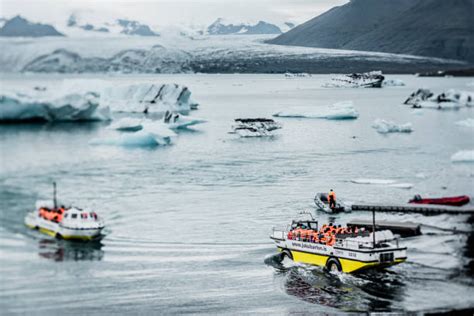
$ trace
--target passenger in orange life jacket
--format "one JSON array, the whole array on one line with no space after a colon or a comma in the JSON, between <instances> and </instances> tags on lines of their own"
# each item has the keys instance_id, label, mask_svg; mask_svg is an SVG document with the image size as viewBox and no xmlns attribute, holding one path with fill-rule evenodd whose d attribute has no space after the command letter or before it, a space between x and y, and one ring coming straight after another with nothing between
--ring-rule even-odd
<instances>
[{"instance_id":1,"label":"passenger in orange life jacket","mask_svg":"<svg viewBox=\"0 0 474 316\"><path fill-rule=\"evenodd\" d=\"M333 209L336 207L336 195L332 188L328 194L328 203L330 208Z\"/></svg>"}]
</instances>

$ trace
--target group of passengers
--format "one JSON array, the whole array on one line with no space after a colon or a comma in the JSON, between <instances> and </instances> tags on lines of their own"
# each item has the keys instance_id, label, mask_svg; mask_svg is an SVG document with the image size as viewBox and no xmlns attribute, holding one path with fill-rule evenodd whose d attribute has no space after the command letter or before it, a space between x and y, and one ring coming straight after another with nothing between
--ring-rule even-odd
<instances>
[{"instance_id":1,"label":"group of passengers","mask_svg":"<svg viewBox=\"0 0 474 316\"><path fill-rule=\"evenodd\" d=\"M357 235L365 231L364 227L360 229L357 227L341 227L341 225L334 225L331 223L328 225L324 224L319 231L314 230L309 228L304 225L296 227L288 232L288 239L302 241L324 244L329 246L333 246L336 242L336 238L342 238Z\"/></svg>"},{"instance_id":2,"label":"group of passengers","mask_svg":"<svg viewBox=\"0 0 474 316\"><path fill-rule=\"evenodd\" d=\"M65 210L64 206L61 207L52 209L43 207L39 209L39 216L47 220L59 223L60 222L61 222L64 215Z\"/></svg>"}]
</instances>

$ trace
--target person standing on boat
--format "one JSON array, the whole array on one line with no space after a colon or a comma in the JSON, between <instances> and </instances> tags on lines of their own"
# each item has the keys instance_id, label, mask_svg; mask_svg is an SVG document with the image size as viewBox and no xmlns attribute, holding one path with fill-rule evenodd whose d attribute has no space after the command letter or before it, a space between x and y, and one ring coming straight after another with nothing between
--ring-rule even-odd
<instances>
[{"instance_id":1,"label":"person standing on boat","mask_svg":"<svg viewBox=\"0 0 474 316\"><path fill-rule=\"evenodd\" d=\"M332 188L328 194L328 200L329 206L332 210L333 209L336 207L336 195Z\"/></svg>"}]
</instances>

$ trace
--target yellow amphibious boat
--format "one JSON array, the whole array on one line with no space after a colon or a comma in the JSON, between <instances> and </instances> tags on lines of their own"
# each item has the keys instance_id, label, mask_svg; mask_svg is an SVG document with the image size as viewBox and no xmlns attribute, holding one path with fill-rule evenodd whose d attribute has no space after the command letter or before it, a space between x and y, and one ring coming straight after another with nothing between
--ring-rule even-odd
<instances>
[{"instance_id":1,"label":"yellow amphibious boat","mask_svg":"<svg viewBox=\"0 0 474 316\"><path fill-rule=\"evenodd\" d=\"M294 222L285 229L273 229L271 236L281 254L297 262L325 267L330 271L338 271L346 273L351 273L367 269L388 267L406 261L406 247L399 247L397 238L390 230L371 232L360 230L352 230L351 228L326 225L320 228L316 220L299 220Z\"/></svg>"}]
</instances>

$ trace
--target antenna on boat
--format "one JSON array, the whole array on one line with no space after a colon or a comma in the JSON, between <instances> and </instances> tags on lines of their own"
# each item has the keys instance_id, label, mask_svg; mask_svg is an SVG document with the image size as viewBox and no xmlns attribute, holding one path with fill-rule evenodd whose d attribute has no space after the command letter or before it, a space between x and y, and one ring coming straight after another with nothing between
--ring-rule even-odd
<instances>
[{"instance_id":1,"label":"antenna on boat","mask_svg":"<svg viewBox=\"0 0 474 316\"><path fill-rule=\"evenodd\" d=\"M375 241L376 243L375 232L376 227L375 220L375 210L372 210L373 216L372 215L373 219L373 224L372 222L373 226L372 228L373 230L373 248L375 248Z\"/></svg>"},{"instance_id":2,"label":"antenna on boat","mask_svg":"<svg viewBox=\"0 0 474 316\"><path fill-rule=\"evenodd\" d=\"M57 182L53 181L53 195L54 209L57 209L57 198L56 183Z\"/></svg>"}]
</instances>

